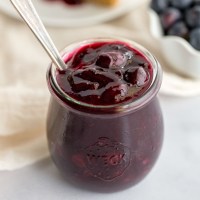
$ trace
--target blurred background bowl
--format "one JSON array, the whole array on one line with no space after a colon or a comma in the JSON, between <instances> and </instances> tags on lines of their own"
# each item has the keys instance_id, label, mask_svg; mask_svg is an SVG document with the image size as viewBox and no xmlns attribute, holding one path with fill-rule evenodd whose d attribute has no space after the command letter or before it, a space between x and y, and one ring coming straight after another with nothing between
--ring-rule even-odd
<instances>
[{"instance_id":1,"label":"blurred background bowl","mask_svg":"<svg viewBox=\"0 0 200 200\"><path fill-rule=\"evenodd\" d=\"M149 10L150 24L150 29L151 33L157 40L160 46L160 47L165 59L167 60L171 67L172 67L178 72L189 77L194 78L200 78L200 51L199 51L195 49L184 39L180 37L176 36L164 36L163 33L159 17L157 13L151 9Z\"/></svg>"}]
</instances>

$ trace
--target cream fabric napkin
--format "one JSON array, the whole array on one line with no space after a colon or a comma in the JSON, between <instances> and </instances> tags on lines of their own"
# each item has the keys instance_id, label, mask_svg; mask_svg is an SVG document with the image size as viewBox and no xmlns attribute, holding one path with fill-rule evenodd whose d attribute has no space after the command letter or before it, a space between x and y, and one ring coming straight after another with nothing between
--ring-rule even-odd
<instances>
[{"instance_id":1,"label":"cream fabric napkin","mask_svg":"<svg viewBox=\"0 0 200 200\"><path fill-rule=\"evenodd\" d=\"M33 163L48 156L48 152L45 129L46 114L48 109L49 93L46 84L46 71L50 61L46 54L27 27L22 22L0 13L0 104L0 170L13 170ZM58 47L61 49L72 42L93 37L112 36L118 36L127 38L139 42L156 55L164 70L164 75L163 84L161 89L161 93L169 95L182 96L192 96L200 94L200 80L187 79L176 74L172 71L160 52L159 46L156 40L149 35L149 20L146 8L146 3L139 8L113 21L106 23L90 27L70 29L68 28L48 28L50 34Z\"/></svg>"}]
</instances>

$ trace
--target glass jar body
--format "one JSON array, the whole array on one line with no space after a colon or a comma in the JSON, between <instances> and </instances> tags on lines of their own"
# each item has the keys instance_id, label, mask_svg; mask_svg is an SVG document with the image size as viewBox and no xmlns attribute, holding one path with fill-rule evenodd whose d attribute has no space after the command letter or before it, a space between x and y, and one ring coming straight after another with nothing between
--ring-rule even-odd
<instances>
[{"instance_id":1,"label":"glass jar body","mask_svg":"<svg viewBox=\"0 0 200 200\"><path fill-rule=\"evenodd\" d=\"M108 192L120 190L133 186L142 180L150 171L158 158L161 148L163 140L163 119L159 103L156 96L149 102L139 109L128 113L111 115L102 115L86 114L81 112L77 112L63 105L56 97L52 96L49 109L47 124L47 131L48 143L51 156L56 165L64 175L70 183L83 188Z\"/></svg>"}]
</instances>

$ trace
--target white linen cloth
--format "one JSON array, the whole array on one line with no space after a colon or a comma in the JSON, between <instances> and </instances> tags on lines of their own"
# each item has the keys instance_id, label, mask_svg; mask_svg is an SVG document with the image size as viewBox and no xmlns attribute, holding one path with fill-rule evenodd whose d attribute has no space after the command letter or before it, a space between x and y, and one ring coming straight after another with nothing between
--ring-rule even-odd
<instances>
[{"instance_id":1,"label":"white linen cloth","mask_svg":"<svg viewBox=\"0 0 200 200\"><path fill-rule=\"evenodd\" d=\"M0 13L0 170L13 170L33 163L47 156L48 152L45 128L45 124L49 98L50 95L46 83L46 71L49 64L50 60L40 45L36 40L28 28L22 22ZM143 45L151 52L155 55L160 62L164 71L163 82L161 90L161 94L189 97L200 94L200 80L195 80L180 76L173 71L164 59L160 51L158 43L149 33L149 21L146 3L140 7L125 15L112 21L102 24L90 27L69 29L71 28L47 28L50 34L55 42L57 47L60 49L73 42L89 38L108 36L118 36L133 40Z\"/></svg>"}]
</instances>

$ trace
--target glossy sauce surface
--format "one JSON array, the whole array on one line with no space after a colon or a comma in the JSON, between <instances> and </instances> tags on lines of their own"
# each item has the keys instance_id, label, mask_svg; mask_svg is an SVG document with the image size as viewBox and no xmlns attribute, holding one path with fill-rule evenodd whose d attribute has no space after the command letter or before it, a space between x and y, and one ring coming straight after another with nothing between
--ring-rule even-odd
<instances>
[{"instance_id":1,"label":"glossy sauce surface","mask_svg":"<svg viewBox=\"0 0 200 200\"><path fill-rule=\"evenodd\" d=\"M116 41L117 42L101 42L85 45L65 57L64 58L68 68L64 71L58 71L56 76L58 84L63 91L72 98L82 102L94 105L110 105L122 103L128 101L132 101L143 95L148 89L152 81L153 73L152 67L148 60L138 51L128 45L128 44Z\"/></svg>"}]
</instances>

